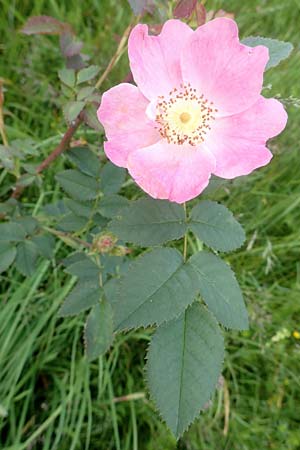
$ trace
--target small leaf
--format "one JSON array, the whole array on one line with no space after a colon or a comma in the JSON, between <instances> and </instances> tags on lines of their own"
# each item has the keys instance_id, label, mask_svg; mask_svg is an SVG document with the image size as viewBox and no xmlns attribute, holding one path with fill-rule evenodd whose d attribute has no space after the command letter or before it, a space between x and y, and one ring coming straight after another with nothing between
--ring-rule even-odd
<instances>
[{"instance_id":1,"label":"small leaf","mask_svg":"<svg viewBox=\"0 0 300 450\"><path fill-rule=\"evenodd\" d=\"M101 171L100 190L105 194L114 194L118 192L122 186L125 180L126 174L125 169L116 166L109 162L107 162L103 167Z\"/></svg>"},{"instance_id":2,"label":"small leaf","mask_svg":"<svg viewBox=\"0 0 300 450\"><path fill-rule=\"evenodd\" d=\"M46 215L51 216L58 217L68 213L68 209L67 209L63 200L60 200L54 203L47 204L43 207L43 211Z\"/></svg>"},{"instance_id":3,"label":"small leaf","mask_svg":"<svg viewBox=\"0 0 300 450\"><path fill-rule=\"evenodd\" d=\"M221 323L226 327L241 330L248 329L248 317L242 294L233 272L227 264L218 257L210 253L202 251L193 255L189 260L187 264L191 266L194 270L197 278L195 282L199 289L201 295L210 310Z\"/></svg>"},{"instance_id":4,"label":"small leaf","mask_svg":"<svg viewBox=\"0 0 300 450\"><path fill-rule=\"evenodd\" d=\"M90 218L92 214L92 206L86 203L85 204L77 202L72 199L68 198L67 197L64 201L67 208L68 208L77 216L88 218Z\"/></svg>"},{"instance_id":5,"label":"small leaf","mask_svg":"<svg viewBox=\"0 0 300 450\"><path fill-rule=\"evenodd\" d=\"M198 204L192 209L189 227L197 237L207 245L217 250L225 252L234 250L240 247L243 243L245 239L245 234L243 229L239 223L234 218L231 212L224 206L208 200Z\"/></svg>"},{"instance_id":6,"label":"small leaf","mask_svg":"<svg viewBox=\"0 0 300 450\"><path fill-rule=\"evenodd\" d=\"M11 222L7 222L5 223L1 223L0 226L0 241L9 241L13 242L22 241L26 238L26 233L22 226L19 224Z\"/></svg>"},{"instance_id":7,"label":"small leaf","mask_svg":"<svg viewBox=\"0 0 300 450\"><path fill-rule=\"evenodd\" d=\"M164 200L156 200L148 198L143 198L131 204L128 208L124 209L120 212L120 216L115 218L110 225L110 230L122 240L126 242L130 242L144 246L149 246L161 244L171 240L178 239L184 235L187 227L185 221L185 213L183 207L175 203Z\"/></svg>"},{"instance_id":8,"label":"small leaf","mask_svg":"<svg viewBox=\"0 0 300 450\"><path fill-rule=\"evenodd\" d=\"M67 151L68 158L75 164L80 171L87 175L94 177L98 177L100 172L100 160L98 156L87 147L75 147Z\"/></svg>"},{"instance_id":9,"label":"small leaf","mask_svg":"<svg viewBox=\"0 0 300 450\"><path fill-rule=\"evenodd\" d=\"M69 122L71 122L75 120L83 109L85 105L85 101L68 101L63 107L63 112L65 119Z\"/></svg>"},{"instance_id":10,"label":"small leaf","mask_svg":"<svg viewBox=\"0 0 300 450\"><path fill-rule=\"evenodd\" d=\"M87 319L85 330L85 336L86 350L87 356L90 361L100 356L106 352L112 344L113 338L113 317L111 307L107 301L101 301L101 303L95 305L92 309Z\"/></svg>"},{"instance_id":11,"label":"small leaf","mask_svg":"<svg viewBox=\"0 0 300 450\"><path fill-rule=\"evenodd\" d=\"M221 371L224 355L224 342L218 326L212 315L200 303L196 302L191 306L180 317L160 326L153 336L149 349L147 367L147 379L150 392L163 418L176 437L180 437L183 433L194 420L210 399L216 387Z\"/></svg>"},{"instance_id":12,"label":"small leaf","mask_svg":"<svg viewBox=\"0 0 300 450\"><path fill-rule=\"evenodd\" d=\"M102 295L102 291L98 284L94 282L79 281L70 293L66 298L59 312L59 316L63 316L76 315L84 310L88 309L96 304L100 301Z\"/></svg>"},{"instance_id":13,"label":"small leaf","mask_svg":"<svg viewBox=\"0 0 300 450\"><path fill-rule=\"evenodd\" d=\"M87 222L86 218L77 216L77 215L70 213L63 217L57 224L57 228L60 230L67 232L76 232L84 228Z\"/></svg>"},{"instance_id":14,"label":"small leaf","mask_svg":"<svg viewBox=\"0 0 300 450\"><path fill-rule=\"evenodd\" d=\"M197 3L198 0L179 0L177 3L173 12L173 15L175 19L179 19L183 18L187 19L191 16L194 11L196 7Z\"/></svg>"},{"instance_id":15,"label":"small leaf","mask_svg":"<svg viewBox=\"0 0 300 450\"><path fill-rule=\"evenodd\" d=\"M84 100L89 97L93 93L95 88L91 86L85 86L78 91L77 96L77 101Z\"/></svg>"},{"instance_id":16,"label":"small leaf","mask_svg":"<svg viewBox=\"0 0 300 450\"><path fill-rule=\"evenodd\" d=\"M197 287L194 282L195 276L193 271L190 266L183 265L183 259L181 255L177 250L169 248L160 248L145 254L135 260L126 274L119 282L118 288L110 291L105 291L114 311L114 318L116 330L120 330L161 323L177 316L194 300L197 292Z\"/></svg>"},{"instance_id":17,"label":"small leaf","mask_svg":"<svg viewBox=\"0 0 300 450\"><path fill-rule=\"evenodd\" d=\"M80 201L92 200L92 199L96 198L98 191L98 184L95 179L80 172L79 171L70 169L71 170L66 170L57 174L56 178L58 182L65 191L72 197Z\"/></svg>"},{"instance_id":18,"label":"small leaf","mask_svg":"<svg viewBox=\"0 0 300 450\"><path fill-rule=\"evenodd\" d=\"M129 206L130 202L124 197L114 194L116 195L110 195L103 197L100 204L99 211L104 217L111 218L117 215L121 211L125 208Z\"/></svg>"},{"instance_id":19,"label":"small leaf","mask_svg":"<svg viewBox=\"0 0 300 450\"><path fill-rule=\"evenodd\" d=\"M90 80L94 78L98 73L100 69L100 67L95 65L91 65L91 66L84 68L79 71L77 75L77 84L81 84L82 83Z\"/></svg>"},{"instance_id":20,"label":"small leaf","mask_svg":"<svg viewBox=\"0 0 300 450\"><path fill-rule=\"evenodd\" d=\"M26 187L32 184L36 181L37 177L35 173L35 175L29 174L24 174L22 175L21 175L17 182L16 186Z\"/></svg>"},{"instance_id":21,"label":"small leaf","mask_svg":"<svg viewBox=\"0 0 300 450\"><path fill-rule=\"evenodd\" d=\"M100 269L88 256L84 255L80 260L73 263L67 266L65 270L68 273L79 278L80 280L93 282L95 284L99 283L100 273Z\"/></svg>"},{"instance_id":22,"label":"small leaf","mask_svg":"<svg viewBox=\"0 0 300 450\"><path fill-rule=\"evenodd\" d=\"M85 261L88 257L87 257L86 253L82 252L76 252L69 255L65 258L62 260L62 264L66 267L72 266L71 265L81 261Z\"/></svg>"},{"instance_id":23,"label":"small leaf","mask_svg":"<svg viewBox=\"0 0 300 450\"><path fill-rule=\"evenodd\" d=\"M13 150L11 147L7 147L3 145L0 145L0 165L5 168L9 170L14 170L15 166L15 164Z\"/></svg>"},{"instance_id":24,"label":"small leaf","mask_svg":"<svg viewBox=\"0 0 300 450\"><path fill-rule=\"evenodd\" d=\"M20 225L24 230L27 235L30 235L34 233L38 227L39 223L34 217L28 216L24 216L16 219L12 222L10 223L16 223Z\"/></svg>"},{"instance_id":25,"label":"small leaf","mask_svg":"<svg viewBox=\"0 0 300 450\"><path fill-rule=\"evenodd\" d=\"M75 85L75 71L72 69L68 69L64 68L60 70L59 69L58 75L61 81L66 85L70 87L74 87Z\"/></svg>"},{"instance_id":26,"label":"small leaf","mask_svg":"<svg viewBox=\"0 0 300 450\"><path fill-rule=\"evenodd\" d=\"M17 250L15 249L17 248L12 245L8 243L2 243L1 241L0 246L0 273L6 271L13 262L16 256Z\"/></svg>"},{"instance_id":27,"label":"small leaf","mask_svg":"<svg viewBox=\"0 0 300 450\"><path fill-rule=\"evenodd\" d=\"M60 21L52 17L43 15L41 16L34 16L29 18L23 26L20 31L25 34L29 35L36 34L49 34L58 35L63 33L67 31L71 31L72 30L70 25L66 23Z\"/></svg>"},{"instance_id":28,"label":"small leaf","mask_svg":"<svg viewBox=\"0 0 300 450\"><path fill-rule=\"evenodd\" d=\"M248 46L253 47L260 45L266 46L269 50L269 60L265 70L267 70L278 65L284 59L288 58L293 49L293 45L289 42L286 42L264 37L255 37L250 36L242 40L243 44Z\"/></svg>"},{"instance_id":29,"label":"small leaf","mask_svg":"<svg viewBox=\"0 0 300 450\"><path fill-rule=\"evenodd\" d=\"M24 276L31 276L35 272L37 257L38 259L38 251L36 246L31 240L26 240L18 244L17 249L17 253L15 261L16 267Z\"/></svg>"},{"instance_id":30,"label":"small leaf","mask_svg":"<svg viewBox=\"0 0 300 450\"><path fill-rule=\"evenodd\" d=\"M47 259L52 259L54 253L55 245L55 240L53 236L51 235L45 234L43 235L37 235L32 238L32 242L35 244L39 254Z\"/></svg>"},{"instance_id":31,"label":"small leaf","mask_svg":"<svg viewBox=\"0 0 300 450\"><path fill-rule=\"evenodd\" d=\"M88 104L83 111L82 114L84 122L91 128L99 132L103 132L103 128L98 119L96 114L97 108L96 106L92 104Z\"/></svg>"}]
</instances>

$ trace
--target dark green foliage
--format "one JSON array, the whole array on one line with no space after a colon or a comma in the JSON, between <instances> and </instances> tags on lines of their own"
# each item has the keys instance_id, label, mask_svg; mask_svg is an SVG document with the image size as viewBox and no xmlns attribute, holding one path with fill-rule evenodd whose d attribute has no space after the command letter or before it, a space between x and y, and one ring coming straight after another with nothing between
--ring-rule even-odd
<instances>
[{"instance_id":1,"label":"dark green foliage","mask_svg":"<svg viewBox=\"0 0 300 450\"><path fill-rule=\"evenodd\" d=\"M197 302L192 305L180 317L159 327L155 333L149 348L147 366L147 379L150 392L164 419L169 427L177 438L181 436L210 399L215 389L220 374L224 356L224 344L222 335L214 318L206 309Z\"/></svg>"},{"instance_id":2,"label":"dark green foliage","mask_svg":"<svg viewBox=\"0 0 300 450\"><path fill-rule=\"evenodd\" d=\"M105 301L101 301L100 303L95 305L91 310L88 317L85 328L85 337L86 351L88 359L92 360L100 356L106 352L112 344L113 338L113 316L110 304Z\"/></svg>"}]
</instances>

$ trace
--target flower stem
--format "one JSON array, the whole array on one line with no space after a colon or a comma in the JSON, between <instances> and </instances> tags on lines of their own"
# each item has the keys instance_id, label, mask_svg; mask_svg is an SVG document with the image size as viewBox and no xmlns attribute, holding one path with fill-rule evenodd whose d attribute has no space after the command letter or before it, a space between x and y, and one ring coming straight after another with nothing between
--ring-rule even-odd
<instances>
[{"instance_id":1,"label":"flower stem","mask_svg":"<svg viewBox=\"0 0 300 450\"><path fill-rule=\"evenodd\" d=\"M183 256L184 262L186 262L187 254L187 244L188 246L187 231L184 236L183 249ZM185 222L187 219L187 212L186 203L183 204L185 215Z\"/></svg>"}]
</instances>

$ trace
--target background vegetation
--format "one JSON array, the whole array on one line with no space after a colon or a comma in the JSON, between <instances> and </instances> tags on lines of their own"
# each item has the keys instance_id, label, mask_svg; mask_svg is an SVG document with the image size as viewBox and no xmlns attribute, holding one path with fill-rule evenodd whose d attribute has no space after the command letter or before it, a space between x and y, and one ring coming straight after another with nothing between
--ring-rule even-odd
<instances>
[{"instance_id":1,"label":"background vegetation","mask_svg":"<svg viewBox=\"0 0 300 450\"><path fill-rule=\"evenodd\" d=\"M215 397L213 404L190 429L177 445L161 421L148 397L143 379L144 358L150 332L144 330L119 336L108 355L89 365L85 359L82 338L83 317L60 319L56 315L64 297L75 281L65 274L60 263L66 252L64 246L58 244L53 262L42 262L34 275L26 279L12 269L1 277L0 318L0 447L6 450L39 450L114 449L166 450L173 449L204 450L300 449L300 269L300 195L299 112L296 101L288 100L289 123L285 131L271 146L276 156L269 166L220 189L214 198L221 200L234 212L247 231L247 244L228 258L236 271L246 299L251 319L250 331L242 333L226 333L227 351L224 372L225 382ZM129 23L131 12L125 1L113 0L48 0L2 0L0 20L0 77L10 80L5 98L5 121L8 140L31 137L40 144L40 161L51 151L65 130L65 123L60 111L61 99L57 70L63 66L56 37L27 37L16 32L30 15L47 14L70 23L85 42L84 51L92 56L92 61L104 69L116 46L116 34L121 33ZM237 0L207 0L206 9L223 9L234 12L241 31L241 36L260 35L290 41L296 46L292 57L265 76L265 96L300 97L299 19L300 5L299 0L256 0L244 2ZM37 213L44 204L54 201L61 195L54 179L55 173L63 168L66 160L62 156L44 175L44 187L38 196L35 188L27 189L22 199L27 208ZM126 56L108 79L104 88L123 79L127 71ZM100 146L102 137L82 127L76 136ZM0 173L0 197L7 198L10 180Z\"/></svg>"}]
</instances>

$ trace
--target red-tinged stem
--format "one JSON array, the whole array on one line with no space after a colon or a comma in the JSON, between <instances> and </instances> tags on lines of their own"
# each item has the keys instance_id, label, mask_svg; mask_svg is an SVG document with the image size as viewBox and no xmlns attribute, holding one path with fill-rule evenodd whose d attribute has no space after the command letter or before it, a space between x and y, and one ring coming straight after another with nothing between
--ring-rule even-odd
<instances>
[{"instance_id":1,"label":"red-tinged stem","mask_svg":"<svg viewBox=\"0 0 300 450\"><path fill-rule=\"evenodd\" d=\"M62 139L58 145L42 163L37 167L36 172L38 174L44 170L58 157L69 147L69 144L74 134L82 122L83 120L80 114L75 121L67 130ZM128 37L134 22L129 25L126 29L123 34L120 42L116 51L105 70L97 82L95 88L99 89L102 84L107 77L118 61L124 50L126 46ZM13 190L11 198L18 199L22 193L25 187L16 185Z\"/></svg>"}]
</instances>

